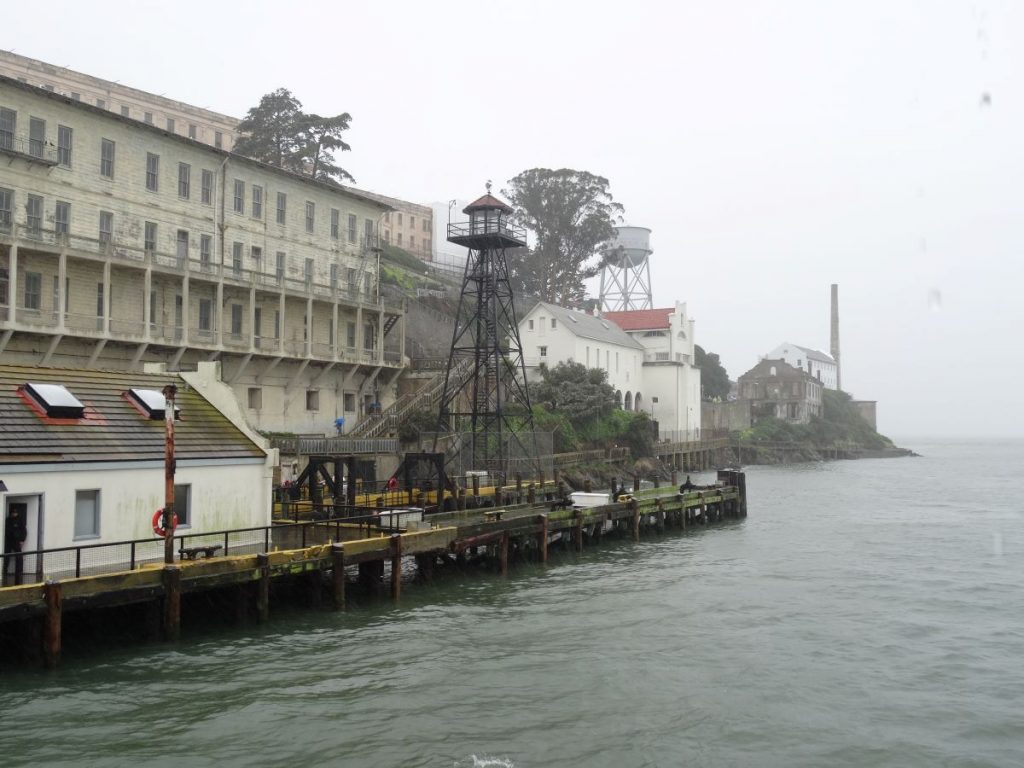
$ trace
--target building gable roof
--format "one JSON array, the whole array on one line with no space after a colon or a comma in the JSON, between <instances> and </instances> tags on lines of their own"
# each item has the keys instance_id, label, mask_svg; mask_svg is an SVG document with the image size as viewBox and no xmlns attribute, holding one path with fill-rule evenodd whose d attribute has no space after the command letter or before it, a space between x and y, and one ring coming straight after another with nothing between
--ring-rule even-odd
<instances>
[{"instance_id":1,"label":"building gable roof","mask_svg":"<svg viewBox=\"0 0 1024 768\"><path fill-rule=\"evenodd\" d=\"M265 452L241 432L231 421L177 375L0 365L0 464L17 464L140 461L164 460L165 426L163 419L150 420L124 395L131 388L159 390L170 383L178 386L176 406L182 410L175 424L175 455L178 460L197 459L240 459L265 458ZM82 419L49 418L29 404L21 391L27 382L64 385L86 407Z\"/></svg>"},{"instance_id":2,"label":"building gable roof","mask_svg":"<svg viewBox=\"0 0 1024 768\"><path fill-rule=\"evenodd\" d=\"M835 359L830 355L821 351L797 345L792 345L804 352L804 353L808 359L814 360L835 365Z\"/></svg>"},{"instance_id":3,"label":"building gable roof","mask_svg":"<svg viewBox=\"0 0 1024 768\"><path fill-rule=\"evenodd\" d=\"M738 377L738 382L744 382L766 378L773 379L806 379L818 381L802 370L791 365L781 358L777 359L766 358L761 360L752 368ZM775 374L772 373L772 368L775 368Z\"/></svg>"},{"instance_id":4,"label":"building gable roof","mask_svg":"<svg viewBox=\"0 0 1024 768\"><path fill-rule=\"evenodd\" d=\"M531 315L541 309L545 310L553 317L561 322L563 327L576 336L638 350L643 350L643 346L614 323L587 313L569 309L544 302L539 302L527 315Z\"/></svg>"},{"instance_id":5,"label":"building gable roof","mask_svg":"<svg viewBox=\"0 0 1024 768\"><path fill-rule=\"evenodd\" d=\"M610 312L603 313L603 317L613 322L625 331L665 330L670 328L670 317L675 312L675 308L660 308L656 309Z\"/></svg>"}]
</instances>

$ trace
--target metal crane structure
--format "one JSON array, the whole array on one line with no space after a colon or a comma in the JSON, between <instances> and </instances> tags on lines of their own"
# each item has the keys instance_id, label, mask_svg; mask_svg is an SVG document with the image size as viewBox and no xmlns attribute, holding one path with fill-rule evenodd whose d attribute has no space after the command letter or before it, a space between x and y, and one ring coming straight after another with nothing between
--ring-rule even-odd
<instances>
[{"instance_id":1,"label":"metal crane structure","mask_svg":"<svg viewBox=\"0 0 1024 768\"><path fill-rule=\"evenodd\" d=\"M491 195L489 181L486 194L463 209L470 221L448 223L448 241L469 249L439 411L439 431L433 446L437 452L440 440L447 440L445 451L450 472L484 471L501 481L507 479L513 465L536 467L537 453L523 356L506 257L506 249L526 246L526 230L512 222L513 208ZM510 405L515 415L515 424L510 420Z\"/></svg>"}]
</instances>

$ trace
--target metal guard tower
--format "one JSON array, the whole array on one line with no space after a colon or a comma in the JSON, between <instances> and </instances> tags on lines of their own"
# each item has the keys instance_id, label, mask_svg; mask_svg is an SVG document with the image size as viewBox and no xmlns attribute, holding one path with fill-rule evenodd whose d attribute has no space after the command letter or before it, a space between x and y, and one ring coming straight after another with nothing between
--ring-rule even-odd
<instances>
[{"instance_id":1,"label":"metal guard tower","mask_svg":"<svg viewBox=\"0 0 1024 768\"><path fill-rule=\"evenodd\" d=\"M533 435L532 415L526 382L525 368L505 253L506 248L526 247L526 230L512 222L513 209L490 194L491 185L488 181L486 194L463 209L470 221L448 224L448 241L469 249L439 412L439 436L448 432L453 440L448 449L449 460L460 454L463 469L483 470L504 480L513 451L521 458L534 455L537 447L523 445L521 435ZM513 405L519 428L513 429L509 417L508 406Z\"/></svg>"}]
</instances>

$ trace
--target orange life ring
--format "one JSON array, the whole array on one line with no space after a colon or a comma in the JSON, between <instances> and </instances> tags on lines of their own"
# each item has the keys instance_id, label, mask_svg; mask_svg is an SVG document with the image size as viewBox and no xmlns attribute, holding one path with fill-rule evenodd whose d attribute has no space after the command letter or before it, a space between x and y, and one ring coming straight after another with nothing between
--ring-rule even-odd
<instances>
[{"instance_id":1,"label":"orange life ring","mask_svg":"<svg viewBox=\"0 0 1024 768\"><path fill-rule=\"evenodd\" d=\"M160 507L154 514L152 521L152 527L154 534L160 537L165 537L167 534L166 530L162 527L164 513L164 509ZM171 529L172 535L178 524L178 519L176 513L172 514Z\"/></svg>"}]
</instances>

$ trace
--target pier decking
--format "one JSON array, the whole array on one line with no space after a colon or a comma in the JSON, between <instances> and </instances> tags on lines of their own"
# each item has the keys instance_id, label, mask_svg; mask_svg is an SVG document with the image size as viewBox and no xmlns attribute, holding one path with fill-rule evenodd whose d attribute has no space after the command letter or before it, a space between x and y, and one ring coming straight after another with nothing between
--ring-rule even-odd
<instances>
[{"instance_id":1,"label":"pier decking","mask_svg":"<svg viewBox=\"0 0 1024 768\"><path fill-rule=\"evenodd\" d=\"M149 604L147 634L174 640L181 633L182 595L232 589L239 618L253 610L259 622L268 620L271 610L271 581L293 579L309 592L313 605L327 597L338 610L346 607L347 591L353 584L374 594L386 584L393 599L399 599L403 586L403 559L414 559L419 576L430 580L438 564L468 566L469 561L490 563L504 575L516 559L547 563L549 546L556 545L578 552L607 535L627 535L638 541L645 532L704 525L746 516L745 478L741 471L722 470L715 485L680 494L676 488L649 489L601 506L572 508L550 502L518 504L434 515L421 522L409 522L402 532L366 534L366 528L341 528L337 521L320 524L303 533L305 545L270 551L187 560L172 565L154 564L130 570L0 589L0 627L8 630L21 623L24 658L40 658L48 668L58 665L62 646L62 618L65 613L144 603Z\"/></svg>"}]
</instances>

